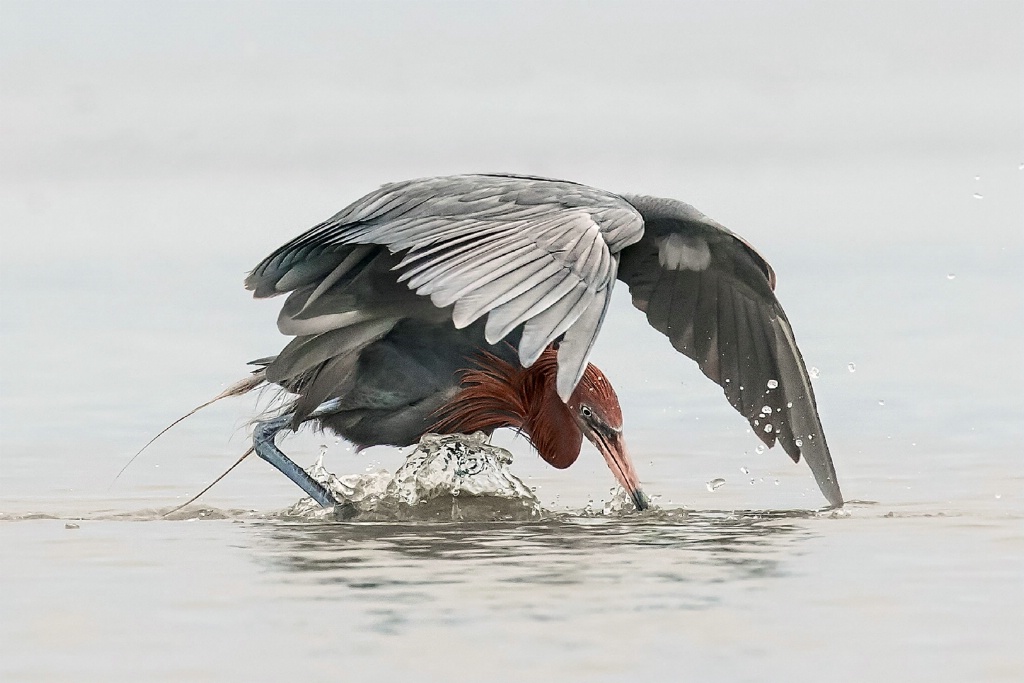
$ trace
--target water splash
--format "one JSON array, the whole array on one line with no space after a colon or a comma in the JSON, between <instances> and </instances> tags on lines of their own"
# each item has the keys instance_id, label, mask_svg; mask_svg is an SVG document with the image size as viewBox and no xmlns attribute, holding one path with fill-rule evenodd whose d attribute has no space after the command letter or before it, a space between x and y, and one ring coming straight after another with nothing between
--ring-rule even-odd
<instances>
[{"instance_id":1,"label":"water splash","mask_svg":"<svg viewBox=\"0 0 1024 683\"><path fill-rule=\"evenodd\" d=\"M393 475L384 469L339 477L327 471L323 464L323 453L308 471L312 477L327 487L340 503L331 511L325 510L309 498L302 499L285 513L290 516L368 521L519 521L539 518L544 510L531 488L511 472L512 455L507 450L488 444L486 434L478 433L471 435L425 435L403 465Z\"/></svg>"}]
</instances>

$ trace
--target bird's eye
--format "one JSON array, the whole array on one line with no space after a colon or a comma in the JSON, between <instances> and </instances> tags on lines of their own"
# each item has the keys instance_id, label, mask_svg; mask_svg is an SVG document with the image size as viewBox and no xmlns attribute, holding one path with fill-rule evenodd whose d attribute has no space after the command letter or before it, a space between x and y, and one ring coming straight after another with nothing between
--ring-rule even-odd
<instances>
[{"instance_id":1,"label":"bird's eye","mask_svg":"<svg viewBox=\"0 0 1024 683\"><path fill-rule=\"evenodd\" d=\"M592 417L592 410L588 405L583 405L580 409L581 415L586 418Z\"/></svg>"}]
</instances>

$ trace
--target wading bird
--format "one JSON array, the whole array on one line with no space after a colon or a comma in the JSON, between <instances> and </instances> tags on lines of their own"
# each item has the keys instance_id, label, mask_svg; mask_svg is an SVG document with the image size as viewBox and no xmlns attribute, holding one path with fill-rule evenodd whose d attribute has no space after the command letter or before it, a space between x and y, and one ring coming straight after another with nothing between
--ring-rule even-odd
<instances>
[{"instance_id":1,"label":"wading bird","mask_svg":"<svg viewBox=\"0 0 1024 683\"><path fill-rule=\"evenodd\" d=\"M413 444L425 433L466 433L512 427L524 433L543 459L558 469L575 462L584 436L594 444L639 510L648 506L623 439L621 408L608 379L587 360L606 313L616 278L627 284L634 304L677 350L696 361L705 375L722 386L729 403L748 420L757 436L770 448L777 442L796 463L803 456L829 504L840 507L843 500L818 414L809 377L786 316L774 294L775 272L745 240L682 201L644 196L618 195L571 182L512 175L465 175L414 180L384 185L273 252L252 271L245 283L258 299L289 293L277 322L281 332L294 337L278 355L264 360L244 389L274 383L294 395L282 415L256 424L253 449L324 506L335 505L334 497L276 447L275 435L311 421L359 446Z\"/></svg>"}]
</instances>

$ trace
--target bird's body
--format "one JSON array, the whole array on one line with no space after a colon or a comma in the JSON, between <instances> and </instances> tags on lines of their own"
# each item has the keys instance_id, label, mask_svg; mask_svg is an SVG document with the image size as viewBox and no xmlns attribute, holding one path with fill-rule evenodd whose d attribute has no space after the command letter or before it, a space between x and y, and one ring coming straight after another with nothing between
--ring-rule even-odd
<instances>
[{"instance_id":1,"label":"bird's body","mask_svg":"<svg viewBox=\"0 0 1024 683\"><path fill-rule=\"evenodd\" d=\"M596 444L619 480L642 509L644 499L621 437L622 418L611 384L586 358L603 321L616 278L624 281L649 322L723 388L730 403L748 419L760 439L771 447L777 440L795 461L804 455L830 504L843 504L807 374L787 319L774 295L774 272L746 242L683 202L645 197L624 197L574 183L521 176L470 175L409 181L384 186L272 253L245 280L258 298L289 293L278 322L281 332L295 337L278 356L263 361L263 378L295 394L286 423L278 419L276 429L314 421L359 446L412 444L427 432L464 432L511 427L523 430L547 462L562 468L574 462L584 435Z\"/></svg>"}]
</instances>

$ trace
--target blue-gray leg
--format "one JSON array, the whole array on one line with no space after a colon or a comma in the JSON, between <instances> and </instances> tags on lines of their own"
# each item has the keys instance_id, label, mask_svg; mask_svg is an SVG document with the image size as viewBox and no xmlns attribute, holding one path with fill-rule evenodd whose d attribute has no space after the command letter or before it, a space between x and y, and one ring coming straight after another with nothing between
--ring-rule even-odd
<instances>
[{"instance_id":1,"label":"blue-gray leg","mask_svg":"<svg viewBox=\"0 0 1024 683\"><path fill-rule=\"evenodd\" d=\"M257 423L253 434L254 448L257 454L275 467L295 483L307 494L325 508L331 508L339 503L328 489L314 479L305 471L278 449L275 443L275 437L281 431L287 428L292 418L292 414L286 414L270 420Z\"/></svg>"}]
</instances>

